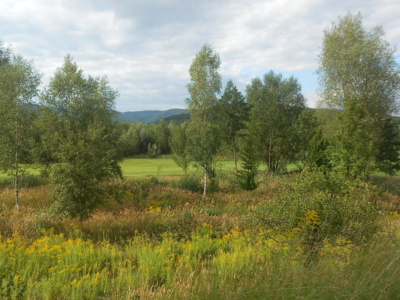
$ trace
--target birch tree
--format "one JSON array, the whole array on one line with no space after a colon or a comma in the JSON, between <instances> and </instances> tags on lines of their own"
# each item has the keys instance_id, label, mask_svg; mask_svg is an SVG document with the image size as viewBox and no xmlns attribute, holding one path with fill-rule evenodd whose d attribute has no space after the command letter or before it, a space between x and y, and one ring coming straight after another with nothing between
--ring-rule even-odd
<instances>
[{"instance_id":1,"label":"birch tree","mask_svg":"<svg viewBox=\"0 0 400 300\"><path fill-rule=\"evenodd\" d=\"M31 141L35 112L32 106L32 100L37 94L41 76L34 68L32 62L25 60L22 56L14 54L10 49L5 49L0 46L0 166L1 170L14 178L15 202L16 206L20 204L19 197L19 181L21 176L25 170L25 164L22 164L27 161L31 148Z\"/></svg>"},{"instance_id":2,"label":"birch tree","mask_svg":"<svg viewBox=\"0 0 400 300\"><path fill-rule=\"evenodd\" d=\"M296 160L297 146L295 142L295 125L299 116L305 107L305 101L301 91L301 87L297 79L293 77L285 78L280 74L271 71L264 75L262 79L258 78L253 79L250 85L247 86L247 99L251 107L249 130L249 134L254 135L256 149L259 159L267 164L269 172L276 172L285 168L287 163Z\"/></svg>"},{"instance_id":3,"label":"birch tree","mask_svg":"<svg viewBox=\"0 0 400 300\"><path fill-rule=\"evenodd\" d=\"M324 31L324 36L321 54L319 55L320 65L318 71L322 99L322 103L331 108L338 108L345 112L339 114L341 127L338 131L337 141L334 145L333 151L336 164L342 165L347 170L353 169L350 173L354 176L373 169L380 159L382 164L387 158L379 156L379 145L383 142L386 121L390 115L398 111L398 99L400 87L400 68L395 59L396 48L390 46L385 39L384 33L381 27L377 27L367 30L363 27L361 14L349 14L340 18ZM356 131L361 133L354 141ZM358 170L354 169L358 165Z\"/></svg>"},{"instance_id":4,"label":"birch tree","mask_svg":"<svg viewBox=\"0 0 400 300\"><path fill-rule=\"evenodd\" d=\"M109 84L107 78L98 78L90 76L84 76L83 72L71 58L67 56L62 67L58 69L41 96L41 101L43 105L42 130L43 128L42 140L45 149L49 149L53 162L49 168L53 179L53 192L56 200L54 205L55 211L72 217L87 218L104 197L102 183L112 178L120 178L121 170L118 163L122 154L118 149L119 136L114 108L115 100L118 94Z\"/></svg>"},{"instance_id":5,"label":"birch tree","mask_svg":"<svg viewBox=\"0 0 400 300\"><path fill-rule=\"evenodd\" d=\"M215 159L220 147L219 129L216 123L216 109L218 102L218 96L221 92L222 87L220 74L218 72L221 62L219 55L210 46L205 44L193 60L192 64L189 71L191 80L187 86L190 96L187 100L190 115L192 120L189 130L190 153L197 166L204 172L204 187L203 196L207 194L208 181L213 180L215 173Z\"/></svg>"}]
</instances>

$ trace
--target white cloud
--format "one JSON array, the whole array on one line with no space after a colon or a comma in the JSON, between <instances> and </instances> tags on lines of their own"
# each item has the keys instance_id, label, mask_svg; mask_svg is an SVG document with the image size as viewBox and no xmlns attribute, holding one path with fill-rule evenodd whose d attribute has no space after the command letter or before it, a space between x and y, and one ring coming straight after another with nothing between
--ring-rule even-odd
<instances>
[{"instance_id":1,"label":"white cloud","mask_svg":"<svg viewBox=\"0 0 400 300\"><path fill-rule=\"evenodd\" d=\"M69 52L85 73L97 76L108 75L111 84L118 89L121 95L117 102L117 108L123 111L132 110L179 107L185 106L184 100L188 95L185 85L189 80L188 70L195 55L204 43L210 43L220 55L223 63L220 70L225 82L231 78L244 93L245 87L254 77L262 75L271 69L287 74L291 72L298 76L310 104L315 102L316 77L308 74L317 68L317 56L320 50L324 29L340 15L344 15L349 11L354 13L361 12L367 27L382 25L390 44L398 47L400 43L400 20L398 16L400 5L397 0L359 0L348 2L328 0L303 0L299 1L279 0L202 0L167 0L130 1L89 0L85 1L71 0L2 0L0 4L0 27L3 41L7 44L11 43L15 50L34 62L38 69L45 74L44 80L45 84L56 69L62 65L64 56Z\"/></svg>"}]
</instances>

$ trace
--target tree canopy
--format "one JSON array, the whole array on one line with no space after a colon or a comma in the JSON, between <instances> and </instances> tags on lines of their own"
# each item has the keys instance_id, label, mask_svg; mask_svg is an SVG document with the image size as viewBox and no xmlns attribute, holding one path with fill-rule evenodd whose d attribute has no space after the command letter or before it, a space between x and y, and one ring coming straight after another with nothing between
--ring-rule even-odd
<instances>
[{"instance_id":1,"label":"tree canopy","mask_svg":"<svg viewBox=\"0 0 400 300\"><path fill-rule=\"evenodd\" d=\"M322 99L322 103L333 108L340 108L344 112L339 114L340 122L340 127L337 133L337 137L332 149L334 164L342 166L353 177L362 174L366 175L377 166L389 170L381 164L390 161L390 165L397 166L393 160L399 160L391 155L385 158L379 154L379 148L385 138L385 125L390 115L398 110L398 99L400 87L400 68L394 57L395 51L384 38L384 33L381 27L376 27L369 31L363 27L361 14L354 15L350 14L340 18L324 31L324 37L318 72Z\"/></svg>"},{"instance_id":2,"label":"tree canopy","mask_svg":"<svg viewBox=\"0 0 400 300\"><path fill-rule=\"evenodd\" d=\"M219 55L206 43L195 57L189 70L191 81L187 86L191 97L187 101L192 122L189 129L189 150L192 157L196 164L204 171L204 195L206 195L208 183L209 180L212 180L215 174L215 159L221 144L219 133L219 128L216 122L216 110L218 103L218 95L221 91L221 77L218 71L221 63Z\"/></svg>"},{"instance_id":3,"label":"tree canopy","mask_svg":"<svg viewBox=\"0 0 400 300\"><path fill-rule=\"evenodd\" d=\"M255 135L255 144L260 160L266 163L269 171L279 171L286 163L291 161L295 158L296 150L294 138L294 125L297 121L299 115L305 107L305 100L301 92L301 87L297 79L292 77L286 79L280 74L270 71L262 79L258 78L253 79L250 85L247 86L247 100L251 107L251 112L249 129L251 134Z\"/></svg>"},{"instance_id":4,"label":"tree canopy","mask_svg":"<svg viewBox=\"0 0 400 300\"><path fill-rule=\"evenodd\" d=\"M0 169L11 175L14 179L16 205L19 205L19 179L24 169L23 162L27 162L31 149L31 141L33 134L33 122L35 114L32 104L33 97L37 97L41 76L33 66L31 62L26 60L21 56L14 53L9 49L4 49L0 43Z\"/></svg>"},{"instance_id":5,"label":"tree canopy","mask_svg":"<svg viewBox=\"0 0 400 300\"><path fill-rule=\"evenodd\" d=\"M78 216L83 219L88 216L104 195L102 195L101 183L108 179L121 176L121 171L118 163L121 157L118 148L118 141L119 137L116 125L116 118L114 110L114 102L118 93L110 87L106 78L85 77L82 70L73 61L71 57L67 56L62 67L58 69L41 96L43 107L42 129L43 131L42 140L45 149L49 149L52 157L51 171L54 183L54 193L56 197L56 210L67 214L73 217Z\"/></svg>"}]
</instances>

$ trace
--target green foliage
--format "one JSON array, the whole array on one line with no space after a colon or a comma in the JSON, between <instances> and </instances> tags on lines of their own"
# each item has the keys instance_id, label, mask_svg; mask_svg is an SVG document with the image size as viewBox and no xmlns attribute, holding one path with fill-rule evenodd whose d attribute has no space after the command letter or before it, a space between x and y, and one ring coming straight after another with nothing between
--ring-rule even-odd
<instances>
[{"instance_id":1,"label":"green foliage","mask_svg":"<svg viewBox=\"0 0 400 300\"><path fill-rule=\"evenodd\" d=\"M141 123L130 124L128 123L120 123L120 127L121 133L120 142L121 148L123 152L124 157L130 157L136 155L140 153L146 153L141 151L145 150L143 149L141 137L140 133L140 129L142 125L146 126Z\"/></svg>"},{"instance_id":2,"label":"green foliage","mask_svg":"<svg viewBox=\"0 0 400 300\"><path fill-rule=\"evenodd\" d=\"M377 166L379 170L389 175L395 175L396 171L400 171L400 127L393 122L393 118L387 118L384 124L383 132L380 143L378 147L378 153L376 159Z\"/></svg>"},{"instance_id":3,"label":"green foliage","mask_svg":"<svg viewBox=\"0 0 400 300\"><path fill-rule=\"evenodd\" d=\"M318 127L315 133L311 139L309 143L309 147L307 153L305 164L307 168L311 170L331 168L330 167L329 159L327 155L328 143L324 138L322 131L322 127Z\"/></svg>"},{"instance_id":4,"label":"green foliage","mask_svg":"<svg viewBox=\"0 0 400 300\"><path fill-rule=\"evenodd\" d=\"M158 144L160 148L161 154L169 154L171 151L169 144L169 139L171 135L170 128L167 123L163 120L162 120L157 123L152 126L154 126L155 136L156 143Z\"/></svg>"},{"instance_id":5,"label":"green foliage","mask_svg":"<svg viewBox=\"0 0 400 300\"><path fill-rule=\"evenodd\" d=\"M250 108L247 104L244 97L238 90L231 80L229 80L216 110L218 111L218 116L217 121L220 127L221 138L224 142L233 152L235 164L235 169L237 170L238 153L239 149L238 140L243 134L241 132L246 126L246 122L249 121L249 114Z\"/></svg>"},{"instance_id":6,"label":"green foliage","mask_svg":"<svg viewBox=\"0 0 400 300\"><path fill-rule=\"evenodd\" d=\"M155 158L159 156L161 152L161 150L158 146L157 144L148 144L147 151L147 156L150 158Z\"/></svg>"},{"instance_id":7,"label":"green foliage","mask_svg":"<svg viewBox=\"0 0 400 300\"><path fill-rule=\"evenodd\" d=\"M34 68L31 62L27 61L21 56L14 54L8 49L3 49L0 43L0 144L0 170L7 173L14 178L14 184L16 205L19 205L19 178L25 169L22 163L27 162L30 158L32 148L33 122L36 116L32 104L32 99L37 95L40 82L40 75Z\"/></svg>"},{"instance_id":8,"label":"green foliage","mask_svg":"<svg viewBox=\"0 0 400 300\"><path fill-rule=\"evenodd\" d=\"M300 114L295 126L296 132L294 141L296 145L297 151L296 157L297 159L297 164L302 164L307 165L310 158L311 144L310 146L312 140L316 133L318 125L317 117L314 109L305 108Z\"/></svg>"},{"instance_id":9,"label":"green foliage","mask_svg":"<svg viewBox=\"0 0 400 300\"><path fill-rule=\"evenodd\" d=\"M191 79L191 81L187 86L191 97L187 101L192 122L189 129L189 148L190 154L196 164L204 173L204 190L203 194L206 195L207 191L208 182L210 179L212 187L215 174L215 158L218 153L221 144L220 135L220 128L216 121L216 110L218 103L217 95L221 90L221 77L218 72L221 62L219 56L207 43L196 56L193 61L189 71Z\"/></svg>"},{"instance_id":10,"label":"green foliage","mask_svg":"<svg viewBox=\"0 0 400 300\"><path fill-rule=\"evenodd\" d=\"M185 122L186 123L178 124L172 123L170 129L171 127L171 136L169 142L173 155L173 158L177 165L182 168L182 169L186 175L191 159L189 149L189 142L188 131L189 123Z\"/></svg>"},{"instance_id":11,"label":"green foliage","mask_svg":"<svg viewBox=\"0 0 400 300\"><path fill-rule=\"evenodd\" d=\"M212 187L215 183L216 177L216 157L220 148L221 142L219 137L218 126L208 122L200 124L196 122L192 122L189 126L189 146L190 156L195 163L195 166L203 171L204 175L204 187L203 192L206 196L208 186Z\"/></svg>"},{"instance_id":12,"label":"green foliage","mask_svg":"<svg viewBox=\"0 0 400 300\"><path fill-rule=\"evenodd\" d=\"M11 59L11 49L9 48L5 48L2 41L0 39L0 66L3 66L9 64Z\"/></svg>"},{"instance_id":13,"label":"green foliage","mask_svg":"<svg viewBox=\"0 0 400 300\"><path fill-rule=\"evenodd\" d=\"M291 188L276 201L267 201L258 207L249 218L250 223L263 226L272 237L279 239L279 236L292 236L293 241L298 242L302 245L307 263L316 262L324 242L331 240L341 239L350 243L361 245L372 239L378 228L377 221L379 214L374 200L374 194L370 186L359 184L355 181L351 181L347 177L335 172L326 173L315 171L317 172L305 173L293 184Z\"/></svg>"},{"instance_id":14,"label":"green foliage","mask_svg":"<svg viewBox=\"0 0 400 300\"><path fill-rule=\"evenodd\" d=\"M258 159L256 155L253 138L250 136L245 137L245 143L244 147L241 152L241 156L240 157L242 161L241 168L238 173L237 177L239 185L242 189L247 190L253 190L257 188L258 184L256 180L256 177L258 173L258 168L259 164Z\"/></svg>"},{"instance_id":15,"label":"green foliage","mask_svg":"<svg viewBox=\"0 0 400 300\"><path fill-rule=\"evenodd\" d=\"M95 207L101 200L101 183L111 178L120 177L121 173L118 163L121 157L118 148L118 132L113 107L117 93L109 87L107 79L103 78L84 77L83 73L68 55L62 68L58 69L48 87L41 96L43 107L43 116L40 121L43 132L42 139L43 148L47 150L53 162L50 169L54 185L54 194L56 198L55 210L60 213L64 213L72 217L87 218Z\"/></svg>"},{"instance_id":16,"label":"green foliage","mask_svg":"<svg viewBox=\"0 0 400 300\"><path fill-rule=\"evenodd\" d=\"M391 48L384 38L384 33L381 27L374 28L370 31L366 31L363 27L361 14L354 15L350 14L339 18L337 22L332 23L331 27L324 31L324 37L318 72L322 94L323 103L332 108L340 108L344 110L341 119L340 126L333 145L332 162L350 177L368 177L370 171L380 166L390 171L390 165L395 166L396 157L390 155L384 159L380 154L383 141L388 133L385 123L388 117L398 109L398 93L400 89L400 67L395 58L395 48ZM386 144L387 149L393 146Z\"/></svg>"},{"instance_id":17,"label":"green foliage","mask_svg":"<svg viewBox=\"0 0 400 300\"><path fill-rule=\"evenodd\" d=\"M183 176L177 181L172 183L172 186L175 187L185 190L197 193L202 193L203 191L203 186L201 182L201 178L202 177L195 173L194 174L190 174Z\"/></svg>"},{"instance_id":18,"label":"green foliage","mask_svg":"<svg viewBox=\"0 0 400 300\"><path fill-rule=\"evenodd\" d=\"M140 154L147 154L151 157L161 154L169 154L171 151L169 144L169 139L171 135L170 128L165 121L162 120L157 123L147 124L138 122L133 124L125 123L119 124L120 130L121 130L120 137L121 148L123 151L124 157L129 157ZM157 148L156 152L153 151Z\"/></svg>"},{"instance_id":19,"label":"green foliage","mask_svg":"<svg viewBox=\"0 0 400 300\"><path fill-rule=\"evenodd\" d=\"M357 103L352 102L343 113L339 115L340 121L340 127L329 148L328 152L332 167L349 178L350 179L367 179L371 173L375 168L375 160L376 150L374 146L373 137L371 133L367 128L369 126L365 111Z\"/></svg>"},{"instance_id":20,"label":"green foliage","mask_svg":"<svg viewBox=\"0 0 400 300\"><path fill-rule=\"evenodd\" d=\"M348 101L357 101L371 118L373 115L381 117L396 111L397 94L400 86L399 66L395 58L395 48L391 48L386 40L382 27L375 27L369 32L363 27L361 14L353 15L349 13L345 16L340 18L324 31L324 36L318 73L322 90L324 103L332 107L340 107L346 110ZM373 122L371 127L377 124ZM378 121L374 116L374 121Z\"/></svg>"},{"instance_id":21,"label":"green foliage","mask_svg":"<svg viewBox=\"0 0 400 300\"><path fill-rule=\"evenodd\" d=\"M193 120L211 121L215 113L214 109L217 103L217 96L221 91L221 77L218 72L221 62L219 55L214 51L210 45L205 44L193 60L192 64L189 71L191 80L187 87L190 94L190 99L187 99L188 106L190 115Z\"/></svg>"},{"instance_id":22,"label":"green foliage","mask_svg":"<svg viewBox=\"0 0 400 300\"><path fill-rule=\"evenodd\" d=\"M19 188L25 188L38 187L43 185L48 184L48 179L44 177L39 175L27 174L22 174L19 179ZM4 178L0 179L0 189L5 188L14 189L15 185L15 180L16 179L8 177L10 178Z\"/></svg>"},{"instance_id":23,"label":"green foliage","mask_svg":"<svg viewBox=\"0 0 400 300\"><path fill-rule=\"evenodd\" d=\"M269 172L282 171L288 162L294 162L299 147L295 142L295 138L296 134L295 125L300 114L305 106L305 101L301 91L301 87L297 79L291 77L284 80L281 74L276 74L272 71L264 75L263 79L257 78L252 80L251 84L247 86L247 98L248 102L251 106L251 111L249 129L249 133L255 136L256 148L260 159L267 164Z\"/></svg>"}]
</instances>

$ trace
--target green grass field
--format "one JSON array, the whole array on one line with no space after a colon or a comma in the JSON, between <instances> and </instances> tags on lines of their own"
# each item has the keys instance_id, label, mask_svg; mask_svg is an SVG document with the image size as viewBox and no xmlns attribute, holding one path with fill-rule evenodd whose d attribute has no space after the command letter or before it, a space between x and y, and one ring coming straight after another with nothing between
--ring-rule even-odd
<instances>
[{"instance_id":1,"label":"green grass field","mask_svg":"<svg viewBox=\"0 0 400 300\"><path fill-rule=\"evenodd\" d=\"M120 165L122 169L123 175L126 178L135 178L157 176L175 176L184 174L183 170L179 167L177 165L172 158L169 157L165 158L156 158L152 159L146 158L128 158L123 160ZM234 170L234 161L221 161L217 163L222 169L227 171ZM29 168L26 170L28 174L39 174L39 170ZM189 173L193 173L197 171L196 167L191 166L188 171ZM0 172L0 179L8 176L4 173Z\"/></svg>"},{"instance_id":2,"label":"green grass field","mask_svg":"<svg viewBox=\"0 0 400 300\"><path fill-rule=\"evenodd\" d=\"M177 176L184 175L183 171L174 161L171 157L165 157L163 158L156 158L152 159L146 158L126 158L120 163L124 178L135 178L157 176ZM230 160L222 160L217 163L220 169L228 172L234 170L234 161ZM29 174L40 174L38 169L29 168L25 171ZM294 164L291 164L287 166L288 171L293 171L298 167ZM192 166L188 170L189 173L195 173L198 169ZM4 173L0 172L0 179L8 176ZM374 175L385 175L381 172L374 172ZM265 165L261 165L260 170L265 169ZM400 175L400 171L396 174Z\"/></svg>"},{"instance_id":3,"label":"green grass field","mask_svg":"<svg viewBox=\"0 0 400 300\"><path fill-rule=\"evenodd\" d=\"M122 170L124 178L134 178L150 176L167 176L182 175L184 174L183 170L179 167L177 165L172 158L157 158L153 159L141 158L130 158L128 159L124 159L121 165ZM234 170L234 161L222 161L217 163L222 169L227 171ZM193 174L197 169L191 166L188 171Z\"/></svg>"}]
</instances>

